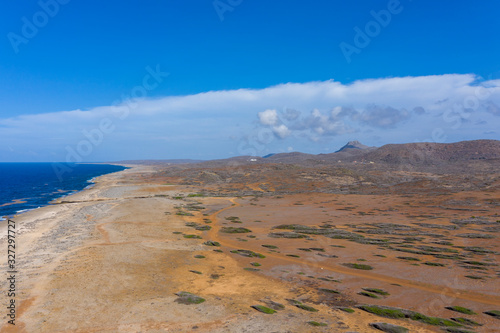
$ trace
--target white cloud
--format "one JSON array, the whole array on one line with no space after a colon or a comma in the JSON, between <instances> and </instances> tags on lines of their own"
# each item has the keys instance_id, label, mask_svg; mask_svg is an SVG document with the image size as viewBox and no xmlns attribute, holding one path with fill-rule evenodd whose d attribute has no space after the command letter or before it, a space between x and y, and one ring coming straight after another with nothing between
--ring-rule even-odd
<instances>
[{"instance_id":1,"label":"white cloud","mask_svg":"<svg viewBox=\"0 0 500 333\"><path fill-rule=\"evenodd\" d=\"M278 120L277 112L278 111L269 109L262 112L259 112L258 115L260 122L263 125L273 125L277 124Z\"/></svg>"},{"instance_id":2,"label":"white cloud","mask_svg":"<svg viewBox=\"0 0 500 333\"><path fill-rule=\"evenodd\" d=\"M429 76L389 78L356 81L347 85L334 81L282 84L262 89L243 89L223 91L213 91L192 95L127 101L117 106L100 106L87 111L75 110L28 115L0 119L0 161L30 159L33 151L42 160L63 160L68 147L76 147L83 140L91 140L87 134L100 130L101 121L108 121L113 129L103 135L89 155L83 160L110 160L123 158L224 157L241 145L227 137L250 138L258 131L255 126L268 128L277 138L287 140L297 149L315 147L314 141L320 142L333 137L355 139L362 137L379 140L371 143L406 142L429 139L430 133L438 127L446 134L447 140L480 138L484 133L495 133L500 121L500 80L490 80L477 85L478 78L471 74L450 74ZM259 145L252 143L256 151L272 148L272 142Z\"/></svg>"},{"instance_id":3,"label":"white cloud","mask_svg":"<svg viewBox=\"0 0 500 333\"><path fill-rule=\"evenodd\" d=\"M287 137L291 134L291 132L287 127L286 125L282 124L281 125L275 126L273 128L274 133L280 138L283 139Z\"/></svg>"}]
</instances>

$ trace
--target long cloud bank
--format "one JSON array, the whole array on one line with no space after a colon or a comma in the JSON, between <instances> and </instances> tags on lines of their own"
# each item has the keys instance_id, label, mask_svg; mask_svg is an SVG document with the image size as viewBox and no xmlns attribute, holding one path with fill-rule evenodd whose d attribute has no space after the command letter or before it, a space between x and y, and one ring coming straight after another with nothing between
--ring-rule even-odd
<instances>
[{"instance_id":1,"label":"long cloud bank","mask_svg":"<svg viewBox=\"0 0 500 333\"><path fill-rule=\"evenodd\" d=\"M97 107L90 110L77 110L28 115L0 119L0 161L16 160L73 161L114 160L125 158L214 158L245 154L256 155L293 148L304 151L317 152L325 147L332 148L347 139L360 139L374 145L393 142L432 141L456 141L462 139L499 138L500 112L500 80L481 80L472 74L450 74L430 76L388 78L358 81L348 84L332 81L282 84L262 89L245 89L209 92L192 95L124 100L115 105Z\"/></svg>"}]
</instances>

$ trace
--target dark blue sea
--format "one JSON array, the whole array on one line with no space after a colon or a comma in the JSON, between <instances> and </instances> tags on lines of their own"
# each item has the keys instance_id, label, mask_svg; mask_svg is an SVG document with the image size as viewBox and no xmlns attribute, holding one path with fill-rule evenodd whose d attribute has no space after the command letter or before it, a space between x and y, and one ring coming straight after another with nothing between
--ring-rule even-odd
<instances>
[{"instance_id":1,"label":"dark blue sea","mask_svg":"<svg viewBox=\"0 0 500 333\"><path fill-rule=\"evenodd\" d=\"M87 187L92 185L92 179L105 174L121 171L127 168L121 166L98 164L35 163L0 163L0 218L24 212L25 211L48 205L50 201L82 190Z\"/></svg>"}]
</instances>

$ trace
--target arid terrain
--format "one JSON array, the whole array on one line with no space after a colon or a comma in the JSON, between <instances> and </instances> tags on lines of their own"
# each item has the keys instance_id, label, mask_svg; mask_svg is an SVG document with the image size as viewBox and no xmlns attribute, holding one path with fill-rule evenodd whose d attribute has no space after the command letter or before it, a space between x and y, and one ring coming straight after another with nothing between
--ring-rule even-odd
<instances>
[{"instance_id":1,"label":"arid terrain","mask_svg":"<svg viewBox=\"0 0 500 333\"><path fill-rule=\"evenodd\" d=\"M100 177L95 187L62 199L53 205L14 217L20 228L17 242L19 267L16 326L5 324L8 318L4 314L1 332L381 332L441 332L500 332L499 236L500 228L500 146L498 141L474 142L457 146L407 145L342 151L332 156L289 154L251 161L248 157L199 163L179 164L142 162L125 171ZM7 247L3 237L0 246Z\"/></svg>"}]
</instances>

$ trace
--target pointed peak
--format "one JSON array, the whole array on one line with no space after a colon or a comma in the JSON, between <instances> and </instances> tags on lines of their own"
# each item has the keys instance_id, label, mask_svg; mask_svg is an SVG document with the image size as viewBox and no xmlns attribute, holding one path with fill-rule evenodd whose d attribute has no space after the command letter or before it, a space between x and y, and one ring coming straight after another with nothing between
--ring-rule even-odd
<instances>
[{"instance_id":1,"label":"pointed peak","mask_svg":"<svg viewBox=\"0 0 500 333\"><path fill-rule=\"evenodd\" d=\"M336 152L340 152L347 149L365 149L370 148L370 147L363 144L356 140L352 141L350 141L340 149Z\"/></svg>"}]
</instances>

